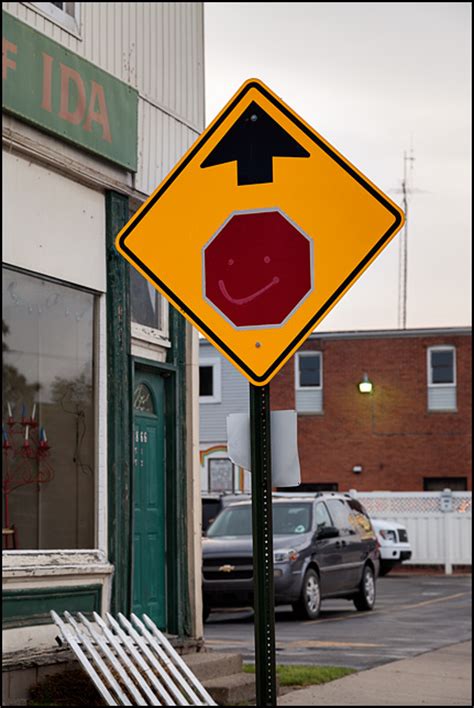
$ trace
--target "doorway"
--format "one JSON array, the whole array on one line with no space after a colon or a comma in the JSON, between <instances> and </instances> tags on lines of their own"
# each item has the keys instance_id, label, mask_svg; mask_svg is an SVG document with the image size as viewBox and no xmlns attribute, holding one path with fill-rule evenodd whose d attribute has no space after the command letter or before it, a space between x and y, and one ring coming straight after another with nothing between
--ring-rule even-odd
<instances>
[{"instance_id":1,"label":"doorway","mask_svg":"<svg viewBox=\"0 0 474 708\"><path fill-rule=\"evenodd\" d=\"M145 613L155 622L160 629L166 629L167 614L166 581L165 462L165 394L163 377L137 365L135 369L133 403L133 435L134 441L133 492L132 611L139 615Z\"/></svg>"}]
</instances>

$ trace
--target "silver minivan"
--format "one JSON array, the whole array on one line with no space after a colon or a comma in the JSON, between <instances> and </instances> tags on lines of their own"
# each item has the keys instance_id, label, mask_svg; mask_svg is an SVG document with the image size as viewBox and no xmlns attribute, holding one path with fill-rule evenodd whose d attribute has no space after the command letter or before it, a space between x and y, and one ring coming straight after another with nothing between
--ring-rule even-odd
<instances>
[{"instance_id":1,"label":"silver minivan","mask_svg":"<svg viewBox=\"0 0 474 708\"><path fill-rule=\"evenodd\" d=\"M366 611L374 608L376 593L376 580L379 569L379 553L377 540L368 515L361 503L348 495L337 493L319 493L302 497L278 496L273 497L274 575L275 605L291 604L296 616L303 619L315 619L319 614L322 599L333 597L342 597L353 601L357 609ZM213 608L253 606L252 501L232 503L224 509L209 527L203 541L203 599L205 620Z\"/></svg>"}]
</instances>

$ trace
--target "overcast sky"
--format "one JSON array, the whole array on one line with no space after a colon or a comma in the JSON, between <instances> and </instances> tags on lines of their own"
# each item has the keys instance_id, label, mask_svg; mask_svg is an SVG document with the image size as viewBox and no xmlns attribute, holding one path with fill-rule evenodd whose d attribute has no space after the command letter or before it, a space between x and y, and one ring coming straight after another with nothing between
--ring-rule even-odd
<instances>
[{"instance_id":1,"label":"overcast sky","mask_svg":"<svg viewBox=\"0 0 474 708\"><path fill-rule=\"evenodd\" d=\"M402 205L401 183L403 178L404 152L414 154L408 215L408 274L407 327L464 326L471 322L471 3L387 3L205 2L206 125L210 122L246 79L256 77L268 85L275 93L392 199ZM318 327L318 331L391 328L398 327L399 247L401 231Z\"/></svg>"}]
</instances>

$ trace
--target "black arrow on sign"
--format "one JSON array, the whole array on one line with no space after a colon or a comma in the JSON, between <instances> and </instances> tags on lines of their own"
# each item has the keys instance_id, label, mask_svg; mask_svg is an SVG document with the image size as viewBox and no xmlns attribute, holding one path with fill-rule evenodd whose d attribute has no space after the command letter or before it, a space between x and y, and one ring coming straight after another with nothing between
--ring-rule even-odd
<instances>
[{"instance_id":1,"label":"black arrow on sign","mask_svg":"<svg viewBox=\"0 0 474 708\"><path fill-rule=\"evenodd\" d=\"M246 185L273 182L273 157L310 157L309 153L269 115L256 102L252 102L202 163L200 168L205 168L237 160L237 185Z\"/></svg>"}]
</instances>

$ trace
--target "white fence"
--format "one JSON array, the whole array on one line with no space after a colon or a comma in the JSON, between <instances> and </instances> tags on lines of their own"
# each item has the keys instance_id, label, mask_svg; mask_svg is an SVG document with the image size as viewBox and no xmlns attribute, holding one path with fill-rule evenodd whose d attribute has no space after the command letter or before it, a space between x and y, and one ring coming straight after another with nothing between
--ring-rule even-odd
<instances>
[{"instance_id":1,"label":"white fence","mask_svg":"<svg viewBox=\"0 0 474 708\"><path fill-rule=\"evenodd\" d=\"M407 528L408 537L412 548L412 558L405 563L415 565L444 565L446 574L451 574L453 565L472 565L472 492L452 492L448 489L441 492L359 492L350 489L351 494L359 499L373 518L382 518L399 522Z\"/></svg>"}]
</instances>

